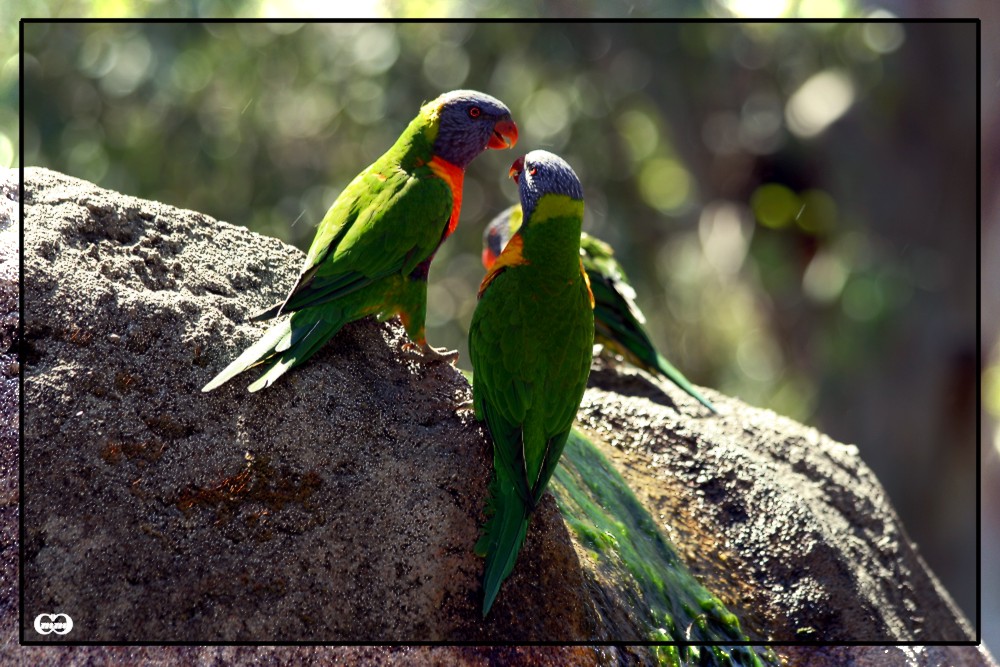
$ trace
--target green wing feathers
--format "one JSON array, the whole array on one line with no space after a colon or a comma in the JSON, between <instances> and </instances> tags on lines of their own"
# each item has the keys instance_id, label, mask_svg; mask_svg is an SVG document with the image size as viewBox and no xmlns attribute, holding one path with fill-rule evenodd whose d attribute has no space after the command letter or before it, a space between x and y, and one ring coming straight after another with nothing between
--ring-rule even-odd
<instances>
[{"instance_id":1,"label":"green wing feathers","mask_svg":"<svg viewBox=\"0 0 1000 667\"><path fill-rule=\"evenodd\" d=\"M240 373L264 362L265 374L248 388L252 392L269 386L290 369L306 361L346 323L373 313L409 313L412 331L423 331L423 290L416 305L401 297L409 292L399 284L436 250L452 210L453 199L449 186L438 177L415 177L382 158L368 169L348 187L324 218L295 286L285 300L251 317L254 322L293 312L289 323L277 324L202 389L209 392ZM385 180L375 177L386 173Z\"/></svg>"},{"instance_id":2,"label":"green wing feathers","mask_svg":"<svg viewBox=\"0 0 1000 667\"><path fill-rule=\"evenodd\" d=\"M487 557L483 582L484 594L482 613L486 617L497 596L502 583L511 573L526 536L530 514L519 493L503 471L503 467L498 467L490 486L490 493L486 511L488 519L484 527L482 536L476 545L475 550L478 555Z\"/></svg>"},{"instance_id":3,"label":"green wing feathers","mask_svg":"<svg viewBox=\"0 0 1000 667\"><path fill-rule=\"evenodd\" d=\"M536 500L527 483L523 441L523 431L520 424L510 421L501 410L496 409L489 401L483 401L482 409L491 438L494 443L494 469L517 473L508 476L523 502L533 508Z\"/></svg>"},{"instance_id":4,"label":"green wing feathers","mask_svg":"<svg viewBox=\"0 0 1000 667\"><path fill-rule=\"evenodd\" d=\"M662 375L713 412L718 412L713 404L706 398L687 380L685 376L657 351L642 324L644 319L633 299L631 287L624 280L624 275L617 269L610 270L606 263L615 261L607 257L602 270L587 268L595 301L595 334L599 342L622 355L629 362L654 375Z\"/></svg>"},{"instance_id":5,"label":"green wing feathers","mask_svg":"<svg viewBox=\"0 0 1000 667\"><path fill-rule=\"evenodd\" d=\"M686 378L682 373L678 370L666 359L658 353L656 355L656 369L663 375L684 391L697 400L712 412L717 413L718 411L713 404L698 391Z\"/></svg>"},{"instance_id":6,"label":"green wing feathers","mask_svg":"<svg viewBox=\"0 0 1000 667\"><path fill-rule=\"evenodd\" d=\"M335 275L317 278L311 277L308 283L300 280L300 285L289 296L286 300L254 315L250 319L255 322L273 318L281 314L321 305L328 302L336 300L372 284L373 279L357 273Z\"/></svg>"},{"instance_id":7,"label":"green wing feathers","mask_svg":"<svg viewBox=\"0 0 1000 667\"><path fill-rule=\"evenodd\" d=\"M328 310L321 312L306 311L294 314L290 319L291 333L280 340L274 351L274 356L269 358L262 376L248 387L249 392L255 392L271 385L288 370L305 362L319 350L325 342L335 335L348 320Z\"/></svg>"},{"instance_id":8,"label":"green wing feathers","mask_svg":"<svg viewBox=\"0 0 1000 667\"><path fill-rule=\"evenodd\" d=\"M272 326L258 341L245 350L220 373L202 388L202 392L209 392L224 384L237 375L261 362L261 360L268 357L282 338L290 334L291 330L290 321L285 321Z\"/></svg>"},{"instance_id":9,"label":"green wing feathers","mask_svg":"<svg viewBox=\"0 0 1000 667\"><path fill-rule=\"evenodd\" d=\"M248 387L249 392L255 392L271 385L288 370L303 363L319 350L325 342L339 331L350 320L334 309L325 309L321 311L309 310L296 313L287 320L275 324L254 344L247 349L201 390L208 393L244 371L259 365L264 365L264 372L259 379Z\"/></svg>"}]
</instances>

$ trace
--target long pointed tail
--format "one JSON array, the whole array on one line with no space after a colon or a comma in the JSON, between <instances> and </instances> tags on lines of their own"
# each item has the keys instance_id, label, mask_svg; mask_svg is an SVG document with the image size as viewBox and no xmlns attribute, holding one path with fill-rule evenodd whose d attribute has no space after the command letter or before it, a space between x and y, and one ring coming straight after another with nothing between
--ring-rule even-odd
<instances>
[{"instance_id":1,"label":"long pointed tail","mask_svg":"<svg viewBox=\"0 0 1000 667\"><path fill-rule=\"evenodd\" d=\"M347 321L338 313L299 311L287 320L274 325L254 344L248 348L205 386L201 391L208 392L220 386L242 372L260 364L266 364L265 371L260 378L247 388L251 393L271 385L288 370L303 363L320 349L325 342L339 331Z\"/></svg>"},{"instance_id":2,"label":"long pointed tail","mask_svg":"<svg viewBox=\"0 0 1000 667\"><path fill-rule=\"evenodd\" d=\"M475 548L477 554L487 557L483 583L484 597L482 612L485 618L498 594L501 584L511 573L526 536L530 513L513 485L498 473L494 478L490 488L490 497L487 513L492 515L485 524L483 534Z\"/></svg>"},{"instance_id":3,"label":"long pointed tail","mask_svg":"<svg viewBox=\"0 0 1000 667\"><path fill-rule=\"evenodd\" d=\"M713 404L696 390L686 377L657 351L637 316L637 311L629 301L617 291L610 288L604 280L598 281L594 292L597 303L595 307L595 339L626 358L626 360L652 374L661 374L713 412L718 413Z\"/></svg>"},{"instance_id":4,"label":"long pointed tail","mask_svg":"<svg viewBox=\"0 0 1000 667\"><path fill-rule=\"evenodd\" d=\"M714 405L706 398L687 380L685 376L660 354L656 352L656 369L675 384L714 413L718 412Z\"/></svg>"}]
</instances>

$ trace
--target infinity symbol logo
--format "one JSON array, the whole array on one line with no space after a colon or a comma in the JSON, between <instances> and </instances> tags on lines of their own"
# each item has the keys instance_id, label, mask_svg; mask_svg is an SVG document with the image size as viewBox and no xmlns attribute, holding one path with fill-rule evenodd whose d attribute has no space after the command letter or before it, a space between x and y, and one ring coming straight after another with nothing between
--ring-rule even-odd
<instances>
[{"instance_id":1,"label":"infinity symbol logo","mask_svg":"<svg viewBox=\"0 0 1000 667\"><path fill-rule=\"evenodd\" d=\"M47 635L53 632L60 635L64 635L70 632L73 627L73 622L70 616L66 614L47 614L43 613L38 615L34 620L34 628L36 632L43 635Z\"/></svg>"}]
</instances>

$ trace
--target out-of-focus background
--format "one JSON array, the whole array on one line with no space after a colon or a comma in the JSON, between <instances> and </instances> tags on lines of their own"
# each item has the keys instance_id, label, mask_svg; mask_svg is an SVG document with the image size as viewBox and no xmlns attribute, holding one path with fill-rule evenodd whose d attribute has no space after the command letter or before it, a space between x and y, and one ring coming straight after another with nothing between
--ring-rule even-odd
<instances>
[{"instance_id":1,"label":"out-of-focus background","mask_svg":"<svg viewBox=\"0 0 1000 667\"><path fill-rule=\"evenodd\" d=\"M467 171L460 227L440 251L430 274L428 340L461 350L460 366L468 367L466 335L482 270L478 256L483 225L517 196L506 170L515 157L537 147L566 157L582 178L587 202L585 229L612 243L633 282L659 349L694 381L813 425L839 440L856 444L883 484L925 558L972 622L976 623L976 416L991 436L1000 407L1000 353L996 307L983 318L983 362L977 340L976 24L898 23L896 16L941 10L925 3L772 0L776 12L795 17L810 11L871 19L853 23L231 24L24 23L24 144L17 143L17 54L0 57L0 165L43 165L119 191L196 210L306 248L325 209L353 176L388 147L424 101L452 88L486 90L509 104L521 131L516 150L482 154ZM986 88L997 83L996 61L984 60L984 298L996 306L996 218L997 107L986 106ZM445 0L400 4L375 0L350 3L360 13L427 12L454 16L471 10L533 15L537 3ZM697 3L632 2L630 15L745 16L761 2L707 0ZM983 449L984 549L998 550L997 451L989 442ZM1000 646L996 568L985 552L984 639ZM235 16L271 16L278 5L303 15L308 2L221 2ZM101 3L28 2L27 15L100 14ZM112 11L155 15L161 4L117 0ZM600 2L548 4L547 12L589 13ZM983 372L983 409L978 406L977 383Z\"/></svg>"}]
</instances>

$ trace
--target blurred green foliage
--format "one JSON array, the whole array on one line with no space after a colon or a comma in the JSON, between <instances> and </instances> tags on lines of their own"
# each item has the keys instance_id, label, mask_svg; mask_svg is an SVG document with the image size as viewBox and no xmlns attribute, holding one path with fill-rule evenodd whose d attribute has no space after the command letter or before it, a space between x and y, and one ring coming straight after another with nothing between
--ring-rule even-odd
<instances>
[{"instance_id":1,"label":"blurred green foliage","mask_svg":"<svg viewBox=\"0 0 1000 667\"><path fill-rule=\"evenodd\" d=\"M449 88L472 87L496 94L512 108L522 130L519 151L541 146L562 154L575 166L587 187L587 228L612 243L632 270L658 342L694 378L804 420L814 411L815 390L806 370L789 363L768 321L768 296L809 299L820 309L840 308L838 319L869 321L892 314L878 279L867 277L840 242L849 230L832 196L821 188L762 181L753 172L717 174L738 183L715 185L712 161L736 163L792 149L800 141L784 127L783 110L790 96L816 72L853 68L855 78L877 81L881 55L864 39L864 25L691 25L255 24L97 24L86 25L26 25L26 158L115 189L202 211L306 248L324 211L356 172L388 147L422 102ZM465 349L466 330L482 270L478 262L478 226L517 196L504 168L515 155L488 153L471 166L463 201L462 232L442 248L431 275L429 336L436 343Z\"/></svg>"},{"instance_id":2,"label":"blurred green foliage","mask_svg":"<svg viewBox=\"0 0 1000 667\"><path fill-rule=\"evenodd\" d=\"M353 176L388 147L423 102L450 88L478 88L507 102L522 132L515 151L484 153L467 170L460 228L439 252L430 274L428 341L461 350L460 365L467 367L467 330L483 270L478 261L483 224L517 197L506 171L514 157L541 147L564 156L581 176L587 203L585 229L610 242L634 283L656 345L693 381L819 426L841 440L858 442L920 542L930 500L918 496L952 461L934 447L968 437L950 427L965 416L950 387L961 386L966 342L975 342L975 148L975 26L884 23L209 23L29 23L24 25L24 162L55 169L119 191L200 211L306 248L324 211ZM738 0L691 3L438 2L357 2L353 10L379 15L423 10L458 16L473 10L518 13L595 12L613 5L635 17L691 11L703 16L754 11ZM168 2L25 2L27 14L127 12L166 14ZM14 162L15 55L0 69L0 162ZM267 16L281 2L189 2L187 16ZM875 7L850 2L777 0L768 4L789 16L815 8L836 15L888 15ZM894 478L900 460L918 466Z\"/></svg>"}]
</instances>

